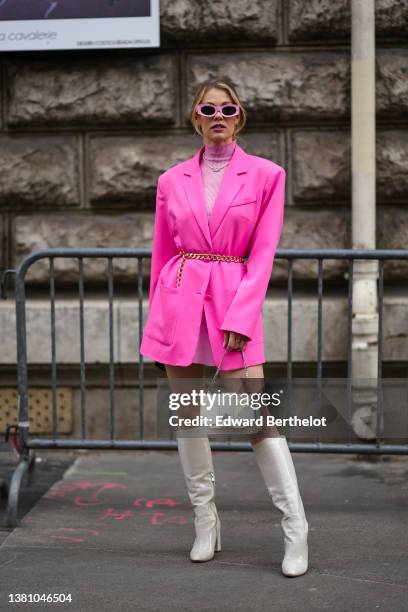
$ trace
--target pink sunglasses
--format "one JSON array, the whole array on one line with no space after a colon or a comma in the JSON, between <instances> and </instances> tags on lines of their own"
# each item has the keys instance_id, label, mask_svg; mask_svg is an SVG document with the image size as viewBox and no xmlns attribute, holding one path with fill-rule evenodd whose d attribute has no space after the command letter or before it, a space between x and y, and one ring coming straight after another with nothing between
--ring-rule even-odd
<instances>
[{"instance_id":1,"label":"pink sunglasses","mask_svg":"<svg viewBox=\"0 0 408 612\"><path fill-rule=\"evenodd\" d=\"M196 112L200 115L206 117L214 117L219 110L224 118L233 117L239 115L240 111L240 106L236 104L229 103L222 105L216 105L209 103L205 103L201 104L197 104L195 108Z\"/></svg>"}]
</instances>

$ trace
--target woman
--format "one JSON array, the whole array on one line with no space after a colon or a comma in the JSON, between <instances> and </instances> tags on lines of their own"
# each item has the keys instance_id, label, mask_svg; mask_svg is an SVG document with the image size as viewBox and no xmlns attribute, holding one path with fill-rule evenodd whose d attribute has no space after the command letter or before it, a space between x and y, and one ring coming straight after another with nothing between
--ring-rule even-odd
<instances>
[{"instance_id":1,"label":"woman","mask_svg":"<svg viewBox=\"0 0 408 612\"><path fill-rule=\"evenodd\" d=\"M243 377L242 348L250 379L263 379L264 348L262 309L283 224L285 170L274 162L248 154L237 143L236 137L245 125L246 113L234 88L223 80L208 80L200 86L192 103L191 120L196 131L202 136L203 144L193 157L168 169L159 177L152 254L148 317L141 346L141 353L154 359L158 365L164 364L171 385L182 379L202 377L205 365L222 365L220 375L225 378ZM307 523L291 455L285 438L269 426L250 438L257 462L273 502L282 514L285 553L282 565L283 575L296 576L306 573L308 565ZM221 547L220 522L214 501L214 467L208 438L178 436L178 449L189 497L194 508L196 537L190 555L191 561L209 561Z\"/></svg>"}]
</instances>

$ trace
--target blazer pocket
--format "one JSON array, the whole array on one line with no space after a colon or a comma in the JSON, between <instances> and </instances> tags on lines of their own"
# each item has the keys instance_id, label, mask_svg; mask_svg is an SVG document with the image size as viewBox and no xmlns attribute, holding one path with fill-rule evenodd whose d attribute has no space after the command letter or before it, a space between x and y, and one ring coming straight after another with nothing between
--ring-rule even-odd
<instances>
[{"instance_id":1,"label":"blazer pocket","mask_svg":"<svg viewBox=\"0 0 408 612\"><path fill-rule=\"evenodd\" d=\"M244 205L247 204L252 204L256 203L256 195L249 195L244 197L238 198L238 199L231 202L230 205L231 207Z\"/></svg>"},{"instance_id":2,"label":"blazer pocket","mask_svg":"<svg viewBox=\"0 0 408 612\"><path fill-rule=\"evenodd\" d=\"M183 293L183 289L169 286L158 283L153 299L151 311L149 315L149 326L147 330L147 335L165 345L170 345L173 343L181 310L181 305Z\"/></svg>"},{"instance_id":3,"label":"blazer pocket","mask_svg":"<svg viewBox=\"0 0 408 612\"><path fill-rule=\"evenodd\" d=\"M236 215L250 222L255 222L256 206L256 195L247 195L249 196L242 197L230 203L231 210L230 214L235 216Z\"/></svg>"}]
</instances>

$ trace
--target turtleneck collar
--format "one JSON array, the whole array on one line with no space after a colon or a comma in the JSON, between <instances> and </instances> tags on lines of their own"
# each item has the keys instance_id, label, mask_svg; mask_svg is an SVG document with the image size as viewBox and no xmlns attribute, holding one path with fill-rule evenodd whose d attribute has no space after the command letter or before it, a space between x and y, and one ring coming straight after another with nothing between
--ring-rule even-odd
<instances>
[{"instance_id":1,"label":"turtleneck collar","mask_svg":"<svg viewBox=\"0 0 408 612\"><path fill-rule=\"evenodd\" d=\"M230 143L218 145L212 145L204 144L204 151L206 159L212 161L219 161L226 160L231 158L235 148L236 144L236 140L234 140Z\"/></svg>"}]
</instances>

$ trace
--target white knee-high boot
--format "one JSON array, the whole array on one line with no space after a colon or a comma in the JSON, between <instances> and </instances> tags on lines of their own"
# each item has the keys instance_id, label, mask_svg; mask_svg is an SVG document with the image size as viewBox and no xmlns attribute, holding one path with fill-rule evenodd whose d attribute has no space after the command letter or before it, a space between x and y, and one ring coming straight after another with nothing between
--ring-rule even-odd
<instances>
[{"instance_id":1,"label":"white knee-high boot","mask_svg":"<svg viewBox=\"0 0 408 612\"><path fill-rule=\"evenodd\" d=\"M281 523L285 535L284 540L285 553L282 565L282 573L287 576L298 576L304 574L308 567L308 546L307 542L308 528L308 523L305 516L304 509L298 486L295 469L290 451L285 436L273 438L266 438L253 446L257 462L273 502L283 515Z\"/></svg>"},{"instance_id":2,"label":"white knee-high boot","mask_svg":"<svg viewBox=\"0 0 408 612\"><path fill-rule=\"evenodd\" d=\"M178 451L190 500L194 508L195 518L194 522L196 534L195 540L189 557L193 561L207 561L212 559L215 551L221 551L220 522L214 501L215 489L215 478L211 450L208 438L196 437L177 437Z\"/></svg>"}]
</instances>

